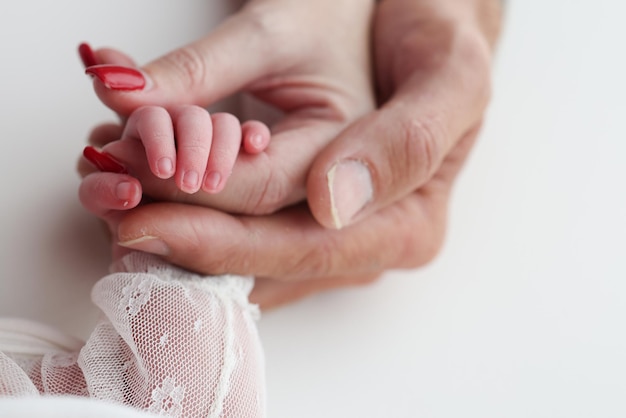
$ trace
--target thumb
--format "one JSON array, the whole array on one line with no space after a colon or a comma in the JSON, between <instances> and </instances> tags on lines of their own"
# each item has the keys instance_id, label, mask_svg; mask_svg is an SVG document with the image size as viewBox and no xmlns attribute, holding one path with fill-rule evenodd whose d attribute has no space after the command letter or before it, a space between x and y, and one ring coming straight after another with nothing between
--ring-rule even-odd
<instances>
[{"instance_id":1,"label":"thumb","mask_svg":"<svg viewBox=\"0 0 626 418\"><path fill-rule=\"evenodd\" d=\"M339 229L356 221L404 197L427 183L438 170L448 154L458 141L462 137L479 123L483 106L463 107L445 97L437 104L436 96L430 95L430 99L422 101L414 95L397 96L379 110L363 117L343 131L316 159L311 168L307 181L307 193L309 206L316 220L325 227ZM468 112L461 109L473 109Z\"/></svg>"},{"instance_id":2,"label":"thumb","mask_svg":"<svg viewBox=\"0 0 626 418\"><path fill-rule=\"evenodd\" d=\"M103 103L119 114L127 115L137 108L146 105L158 105L166 107L181 104L193 104L205 107L241 90L263 75L280 60L274 60L273 55L277 45L271 45L261 36L250 36L253 29L246 14L241 12L228 19L207 36L173 51L139 68L127 65L120 65L116 62L87 67L86 72L94 77L94 89Z\"/></svg>"}]
</instances>

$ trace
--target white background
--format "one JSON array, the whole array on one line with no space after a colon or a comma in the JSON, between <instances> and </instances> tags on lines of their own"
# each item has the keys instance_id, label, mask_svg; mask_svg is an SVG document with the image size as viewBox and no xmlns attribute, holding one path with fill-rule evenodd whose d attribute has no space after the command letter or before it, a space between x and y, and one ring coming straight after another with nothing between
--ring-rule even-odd
<instances>
[{"instance_id":1,"label":"white background","mask_svg":"<svg viewBox=\"0 0 626 418\"><path fill-rule=\"evenodd\" d=\"M626 187L626 81L626 5L614 0L522 0L509 2L505 30L494 67L495 90L485 129L458 184L451 210L448 240L439 258L426 269L393 273L372 286L324 294L264 315L259 327L266 350L270 417L626 417ZM74 48L80 41L120 47L143 62L204 34L223 14L214 1L40 1L0 3L0 130L3 140L0 162L2 199L0 251L0 315L33 318L85 337L97 315L89 300L89 289L108 266L108 246L98 223L82 210L75 195L79 180L73 168L91 126L114 117L95 99Z\"/></svg>"}]
</instances>

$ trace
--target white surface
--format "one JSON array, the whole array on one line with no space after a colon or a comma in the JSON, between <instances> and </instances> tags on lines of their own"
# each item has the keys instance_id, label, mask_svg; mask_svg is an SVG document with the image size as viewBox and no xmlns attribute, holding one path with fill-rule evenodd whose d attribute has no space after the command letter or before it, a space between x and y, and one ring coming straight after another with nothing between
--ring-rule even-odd
<instances>
[{"instance_id":1,"label":"white surface","mask_svg":"<svg viewBox=\"0 0 626 418\"><path fill-rule=\"evenodd\" d=\"M485 129L456 190L447 244L436 262L421 271L395 273L371 287L317 296L292 307L266 314L259 325L267 353L270 417L618 417L626 416L626 303L625 210L626 101L625 6L617 1L510 1L506 27L495 69L495 94ZM98 224L81 210L76 197L75 161L91 125L113 118L94 98L74 50L79 41L122 47L142 62L202 34L217 17L205 1L168 2L163 0L89 2L40 0L31 2L3 2L0 6L0 110L5 146L0 159L2 183L0 314L38 319L79 335L88 332L95 314L88 301L89 288L107 266L107 246Z\"/></svg>"}]
</instances>

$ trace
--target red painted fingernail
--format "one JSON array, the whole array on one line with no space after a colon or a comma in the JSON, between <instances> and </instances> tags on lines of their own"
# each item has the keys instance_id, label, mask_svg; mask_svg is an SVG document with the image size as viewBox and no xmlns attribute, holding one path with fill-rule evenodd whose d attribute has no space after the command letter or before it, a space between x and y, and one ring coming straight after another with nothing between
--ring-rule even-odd
<instances>
[{"instance_id":1,"label":"red painted fingernail","mask_svg":"<svg viewBox=\"0 0 626 418\"><path fill-rule=\"evenodd\" d=\"M142 90L146 85L146 81L143 74L136 69L128 67L113 65L108 65L97 65L88 67L85 71L88 74L96 77L108 88L112 90L127 91Z\"/></svg>"},{"instance_id":2,"label":"red painted fingernail","mask_svg":"<svg viewBox=\"0 0 626 418\"><path fill-rule=\"evenodd\" d=\"M128 174L127 170L122 164L117 161L109 154L98 150L92 146L86 146L83 151L83 156L101 171L104 172L109 172L121 174Z\"/></svg>"},{"instance_id":3,"label":"red painted fingernail","mask_svg":"<svg viewBox=\"0 0 626 418\"><path fill-rule=\"evenodd\" d=\"M89 44L85 43L81 43L78 48L78 52L82 62L85 68L97 65L98 63L94 53L92 49Z\"/></svg>"}]
</instances>

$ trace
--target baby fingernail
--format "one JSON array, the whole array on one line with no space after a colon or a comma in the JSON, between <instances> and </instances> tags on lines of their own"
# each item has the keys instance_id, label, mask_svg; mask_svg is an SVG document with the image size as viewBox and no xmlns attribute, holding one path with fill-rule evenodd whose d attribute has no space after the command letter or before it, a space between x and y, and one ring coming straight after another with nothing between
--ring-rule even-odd
<instances>
[{"instance_id":1,"label":"baby fingernail","mask_svg":"<svg viewBox=\"0 0 626 418\"><path fill-rule=\"evenodd\" d=\"M373 197L373 189L371 175L367 167L361 162L357 160L345 160L335 164L327 173L327 182L329 190L331 203L331 212L335 228L340 229L350 223L352 219Z\"/></svg>"},{"instance_id":2,"label":"baby fingernail","mask_svg":"<svg viewBox=\"0 0 626 418\"><path fill-rule=\"evenodd\" d=\"M184 173L182 179L182 184L185 190L186 191L192 193L196 192L198 190L199 176L196 171L191 170Z\"/></svg>"},{"instance_id":3,"label":"baby fingernail","mask_svg":"<svg viewBox=\"0 0 626 418\"><path fill-rule=\"evenodd\" d=\"M159 159L157 163L157 165L158 175L163 178L168 178L173 174L174 168L173 163L171 159L166 157L162 157L164 158Z\"/></svg>"},{"instance_id":4,"label":"baby fingernail","mask_svg":"<svg viewBox=\"0 0 626 418\"><path fill-rule=\"evenodd\" d=\"M159 238L154 236L147 235L136 239L126 241L118 242L118 245L128 248L153 254L162 256L166 256L171 252L167 244Z\"/></svg>"},{"instance_id":5,"label":"baby fingernail","mask_svg":"<svg viewBox=\"0 0 626 418\"><path fill-rule=\"evenodd\" d=\"M209 191L216 191L220 185L221 179L222 178L219 172L215 171L208 173L205 180L205 188Z\"/></svg>"},{"instance_id":6,"label":"baby fingernail","mask_svg":"<svg viewBox=\"0 0 626 418\"><path fill-rule=\"evenodd\" d=\"M124 206L128 205L130 200L134 198L137 191L135 185L129 182L120 182L116 187L115 192L116 196L119 200L124 202Z\"/></svg>"}]
</instances>

